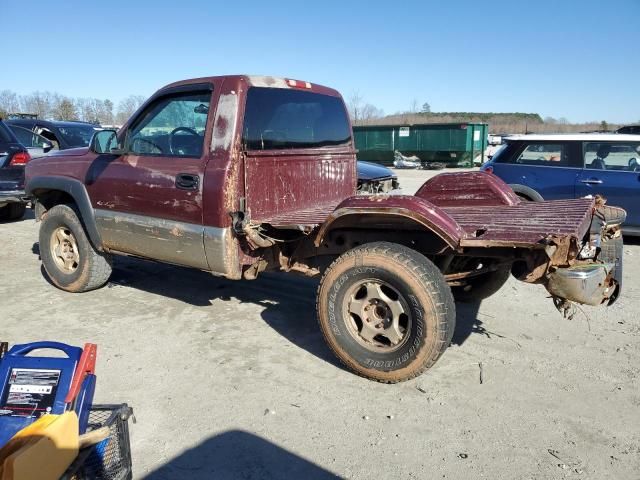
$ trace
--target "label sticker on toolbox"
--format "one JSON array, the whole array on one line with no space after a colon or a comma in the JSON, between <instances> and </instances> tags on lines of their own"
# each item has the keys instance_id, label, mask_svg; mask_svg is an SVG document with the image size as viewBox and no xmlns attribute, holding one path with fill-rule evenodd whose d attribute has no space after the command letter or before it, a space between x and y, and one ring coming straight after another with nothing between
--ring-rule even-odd
<instances>
[{"instance_id":1,"label":"label sticker on toolbox","mask_svg":"<svg viewBox=\"0 0 640 480\"><path fill-rule=\"evenodd\" d=\"M51 412L55 399L61 372L60 370L13 368L10 374L8 383L9 387L4 393L0 402L0 416L38 417Z\"/></svg>"}]
</instances>

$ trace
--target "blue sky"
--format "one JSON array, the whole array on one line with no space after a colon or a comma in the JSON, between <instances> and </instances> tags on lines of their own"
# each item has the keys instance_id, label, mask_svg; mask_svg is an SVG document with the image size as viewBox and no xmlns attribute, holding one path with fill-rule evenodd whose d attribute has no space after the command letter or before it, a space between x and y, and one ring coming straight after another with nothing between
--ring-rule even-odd
<instances>
[{"instance_id":1,"label":"blue sky","mask_svg":"<svg viewBox=\"0 0 640 480\"><path fill-rule=\"evenodd\" d=\"M0 88L23 94L38 90L56 91L69 96L108 98L116 102L129 94L149 95L163 85L182 78L235 73L267 74L307 80L337 88L346 97L357 90L365 100L389 113L409 109L413 99L430 103L433 111L521 111L579 121L604 120L618 122L640 121L640 0L470 1L389 1L257 2L251 1L219 3L213 0L135 0L85 1L0 0L0 16L4 45Z\"/></svg>"}]
</instances>

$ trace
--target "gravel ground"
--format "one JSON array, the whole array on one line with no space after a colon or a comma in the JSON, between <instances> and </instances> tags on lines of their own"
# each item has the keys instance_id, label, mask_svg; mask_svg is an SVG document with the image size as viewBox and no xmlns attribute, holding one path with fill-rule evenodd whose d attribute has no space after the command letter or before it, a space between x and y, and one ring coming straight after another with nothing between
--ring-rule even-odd
<instances>
[{"instance_id":1,"label":"gravel ground","mask_svg":"<svg viewBox=\"0 0 640 480\"><path fill-rule=\"evenodd\" d=\"M97 402L127 402L134 407L137 424L130 426L135 478L167 479L244 478L345 478L640 479L640 319L637 315L640 271L640 241L629 241L625 249L625 292L616 305L607 309L586 307L572 322L560 318L543 288L510 280L498 294L479 305L458 305L458 322L454 342L435 367L417 379L397 385L381 385L355 376L339 366L322 340L314 314L315 281L291 276L268 274L254 282L232 282L197 271L118 257L110 286L84 294L67 294L50 285L40 271L36 226L30 211L26 220L0 226L4 247L0 252L0 338L13 344L48 339L79 345L89 341L99 344ZM412 193L431 172L399 171L405 193Z\"/></svg>"}]
</instances>

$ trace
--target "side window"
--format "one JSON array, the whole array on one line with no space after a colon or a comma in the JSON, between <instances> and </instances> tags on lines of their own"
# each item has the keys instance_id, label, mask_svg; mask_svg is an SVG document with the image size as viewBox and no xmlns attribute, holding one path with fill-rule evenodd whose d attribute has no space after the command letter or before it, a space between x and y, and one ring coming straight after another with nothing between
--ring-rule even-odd
<instances>
[{"instance_id":1,"label":"side window","mask_svg":"<svg viewBox=\"0 0 640 480\"><path fill-rule=\"evenodd\" d=\"M11 125L11 129L20 143L24 146L30 148L34 147L43 148L45 144L50 143L47 139L39 135L28 129L19 126Z\"/></svg>"},{"instance_id":2,"label":"side window","mask_svg":"<svg viewBox=\"0 0 640 480\"><path fill-rule=\"evenodd\" d=\"M60 143L54 133L47 129L43 127L35 127L34 129L35 133L51 141L55 148L57 149L60 147Z\"/></svg>"},{"instance_id":3,"label":"side window","mask_svg":"<svg viewBox=\"0 0 640 480\"><path fill-rule=\"evenodd\" d=\"M253 87L248 90L245 110L243 134L243 145L246 150L270 150L304 148L315 148L348 144L351 140L351 131L345 107L340 98L306 91L271 88Z\"/></svg>"},{"instance_id":4,"label":"side window","mask_svg":"<svg viewBox=\"0 0 640 480\"><path fill-rule=\"evenodd\" d=\"M202 153L206 124L209 108L211 93L207 92L192 92L160 98L146 109L129 130L128 135L129 152L134 154L145 155L185 157L200 157Z\"/></svg>"},{"instance_id":5,"label":"side window","mask_svg":"<svg viewBox=\"0 0 640 480\"><path fill-rule=\"evenodd\" d=\"M590 142L585 144L584 151L584 166L587 169L622 171L640 171L640 142Z\"/></svg>"},{"instance_id":6,"label":"side window","mask_svg":"<svg viewBox=\"0 0 640 480\"><path fill-rule=\"evenodd\" d=\"M524 149L515 159L515 163L528 165L547 166L569 166L569 161L568 150L565 144L549 143L531 143L526 145Z\"/></svg>"}]
</instances>

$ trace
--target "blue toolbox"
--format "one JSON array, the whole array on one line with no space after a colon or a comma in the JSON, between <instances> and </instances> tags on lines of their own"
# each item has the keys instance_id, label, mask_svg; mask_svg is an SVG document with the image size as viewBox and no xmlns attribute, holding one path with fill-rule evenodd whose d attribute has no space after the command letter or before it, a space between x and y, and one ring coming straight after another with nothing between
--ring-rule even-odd
<instances>
[{"instance_id":1,"label":"blue toolbox","mask_svg":"<svg viewBox=\"0 0 640 480\"><path fill-rule=\"evenodd\" d=\"M42 341L27 344L15 345L8 351L4 343L4 355L0 347L0 447L6 444L18 431L32 423L41 416L47 414L61 414L69 410L75 410L80 420L80 434L85 432L92 403L96 379L95 375L96 345L86 344L84 349L57 342ZM42 349L50 349L62 352L66 357L29 356L31 352Z\"/></svg>"}]
</instances>

